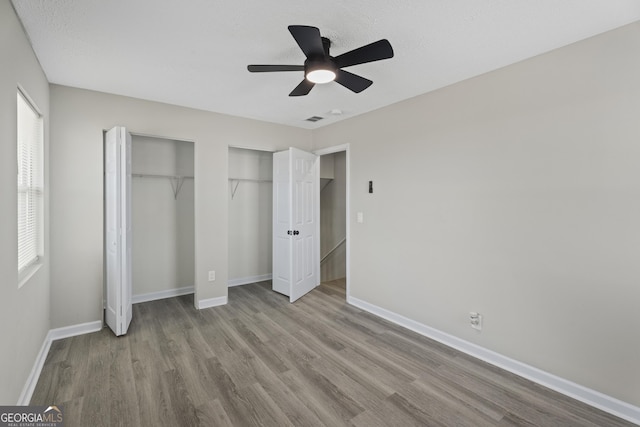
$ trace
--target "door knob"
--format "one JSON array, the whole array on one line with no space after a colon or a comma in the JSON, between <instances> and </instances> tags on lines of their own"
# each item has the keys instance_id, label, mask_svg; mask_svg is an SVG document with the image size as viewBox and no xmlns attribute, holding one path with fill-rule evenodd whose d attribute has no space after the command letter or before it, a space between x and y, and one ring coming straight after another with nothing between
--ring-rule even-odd
<instances>
[{"instance_id":1,"label":"door knob","mask_svg":"<svg viewBox=\"0 0 640 427\"><path fill-rule=\"evenodd\" d=\"M301 233L297 230L296 230L292 233L295 235L299 235Z\"/></svg>"}]
</instances>

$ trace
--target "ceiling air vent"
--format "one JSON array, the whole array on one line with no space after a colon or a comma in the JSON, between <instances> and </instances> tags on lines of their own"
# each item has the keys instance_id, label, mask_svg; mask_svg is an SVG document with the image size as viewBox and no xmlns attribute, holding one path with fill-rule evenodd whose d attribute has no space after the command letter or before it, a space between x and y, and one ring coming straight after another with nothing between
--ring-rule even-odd
<instances>
[{"instance_id":1,"label":"ceiling air vent","mask_svg":"<svg viewBox=\"0 0 640 427\"><path fill-rule=\"evenodd\" d=\"M304 121L315 122L316 122L323 119L323 117L317 116L313 116L308 118Z\"/></svg>"}]
</instances>

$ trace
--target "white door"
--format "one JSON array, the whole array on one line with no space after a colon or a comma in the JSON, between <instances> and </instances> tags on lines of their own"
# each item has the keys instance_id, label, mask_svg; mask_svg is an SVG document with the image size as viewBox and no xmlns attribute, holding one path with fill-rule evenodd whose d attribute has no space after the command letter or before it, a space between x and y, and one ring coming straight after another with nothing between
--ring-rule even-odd
<instances>
[{"instance_id":1,"label":"white door","mask_svg":"<svg viewBox=\"0 0 640 427\"><path fill-rule=\"evenodd\" d=\"M105 139L105 243L106 265L106 323L117 336L126 334L132 318L132 271L131 186L131 135L122 127L115 127L106 132Z\"/></svg>"},{"instance_id":2,"label":"white door","mask_svg":"<svg viewBox=\"0 0 640 427\"><path fill-rule=\"evenodd\" d=\"M285 151L274 153L273 164L273 266L272 289L288 296L291 303L304 295L320 283L319 264L319 156L294 148Z\"/></svg>"}]
</instances>

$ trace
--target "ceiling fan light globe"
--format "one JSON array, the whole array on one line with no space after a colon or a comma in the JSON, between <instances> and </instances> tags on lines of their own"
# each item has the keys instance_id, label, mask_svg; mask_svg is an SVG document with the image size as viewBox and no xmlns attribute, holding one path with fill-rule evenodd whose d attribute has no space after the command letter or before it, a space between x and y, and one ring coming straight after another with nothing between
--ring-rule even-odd
<instances>
[{"instance_id":1,"label":"ceiling fan light globe","mask_svg":"<svg viewBox=\"0 0 640 427\"><path fill-rule=\"evenodd\" d=\"M322 84L330 82L335 80L336 74L334 71L326 69L314 69L316 70L309 71L306 75L307 80L314 83L318 84Z\"/></svg>"}]
</instances>

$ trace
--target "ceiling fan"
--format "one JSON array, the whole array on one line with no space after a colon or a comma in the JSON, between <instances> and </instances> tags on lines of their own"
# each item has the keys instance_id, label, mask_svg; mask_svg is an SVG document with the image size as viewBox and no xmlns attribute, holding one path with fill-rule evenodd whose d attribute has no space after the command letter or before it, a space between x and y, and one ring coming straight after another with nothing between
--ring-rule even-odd
<instances>
[{"instance_id":1,"label":"ceiling fan","mask_svg":"<svg viewBox=\"0 0 640 427\"><path fill-rule=\"evenodd\" d=\"M375 61L392 58L394 54L389 40L383 39L350 51L335 57L330 56L329 49L331 44L329 39L321 36L318 28L310 26L291 25L288 29L307 58L303 65L248 65L248 72L270 72L293 71L304 71L305 78L288 96L303 96L308 94L315 84L320 84L334 81L356 93L360 93L372 84L371 80L346 71L341 68Z\"/></svg>"}]
</instances>

